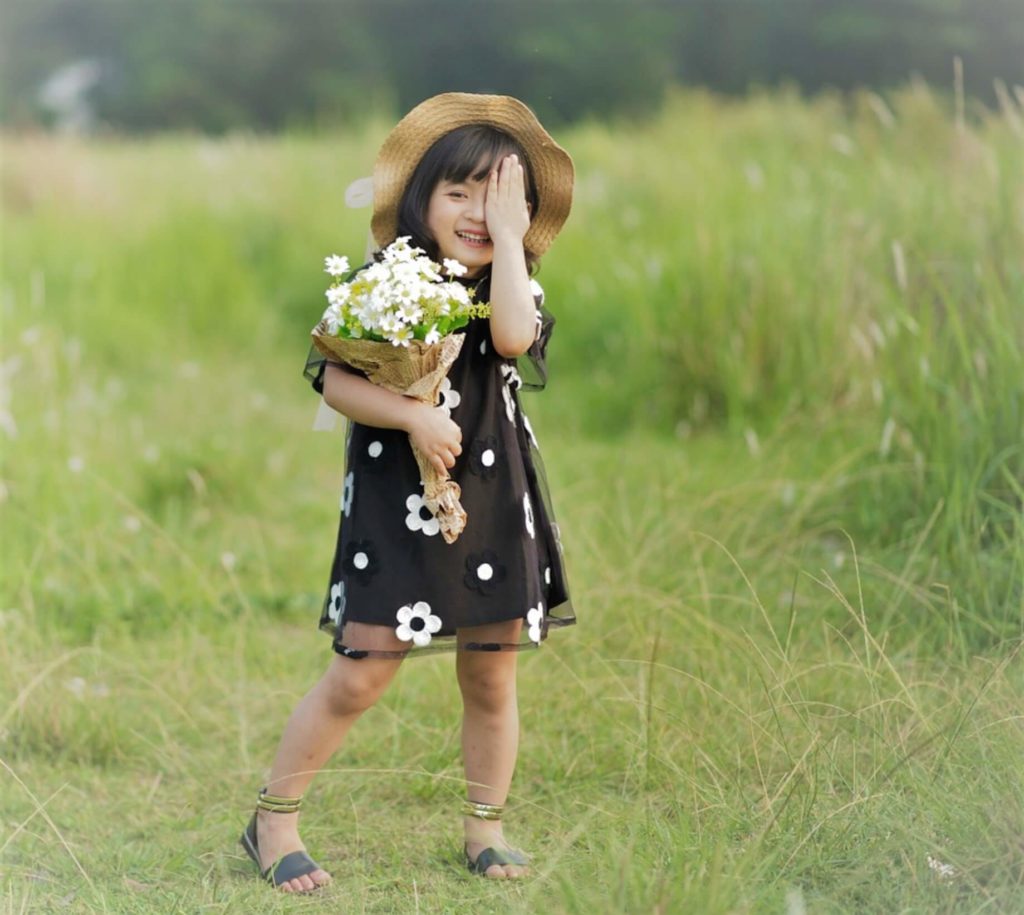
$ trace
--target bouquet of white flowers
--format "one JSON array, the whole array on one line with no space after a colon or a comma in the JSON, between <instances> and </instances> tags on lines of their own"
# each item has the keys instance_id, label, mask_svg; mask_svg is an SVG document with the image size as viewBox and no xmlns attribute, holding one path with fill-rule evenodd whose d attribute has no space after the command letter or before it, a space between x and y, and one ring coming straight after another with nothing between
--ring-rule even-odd
<instances>
[{"instance_id":1,"label":"bouquet of white flowers","mask_svg":"<svg viewBox=\"0 0 1024 915\"><path fill-rule=\"evenodd\" d=\"M343 281L350 268L347 259L333 254L325 259L326 272L336 278L326 293L330 304L312 333L313 343L324 356L360 371L371 381L393 391L436 406L439 398L439 389L462 347L465 335L452 333L476 317L488 317L490 306L472 303L472 291L456 281L446 281L441 273L461 277L467 269L457 261L445 259L442 266L429 259L421 249L409 245L409 237L400 237L383 251L380 259ZM438 520L444 541L453 543L465 527L466 514L459 501L461 489L447 474L443 475L413 446L424 487L424 502Z\"/></svg>"},{"instance_id":2,"label":"bouquet of white flowers","mask_svg":"<svg viewBox=\"0 0 1024 915\"><path fill-rule=\"evenodd\" d=\"M330 304L323 316L330 334L343 339L363 339L406 347L415 339L430 345L467 324L470 318L489 315L489 306L472 304L472 291L461 283L443 280L442 272L453 277L465 275L466 267L454 259L444 259L442 266L429 259L420 248L410 246L408 236L402 236L383 250L381 260L374 262L346 281L337 278L325 294ZM332 255L325 259L327 273L338 278L349 272L348 258Z\"/></svg>"}]
</instances>

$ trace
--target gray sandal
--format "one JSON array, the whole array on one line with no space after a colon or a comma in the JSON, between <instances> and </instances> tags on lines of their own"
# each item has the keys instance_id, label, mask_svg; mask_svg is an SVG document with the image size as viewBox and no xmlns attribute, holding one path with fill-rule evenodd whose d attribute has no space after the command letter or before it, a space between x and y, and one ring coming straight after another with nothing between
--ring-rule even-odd
<instances>
[{"instance_id":1,"label":"gray sandal","mask_svg":"<svg viewBox=\"0 0 1024 915\"><path fill-rule=\"evenodd\" d=\"M529 863L528 857L521 851L509 848L501 849L487 846L474 860L469 856L468 844L463 847L466 863L470 872L482 876L486 876L486 871L493 865L502 866L506 865L525 866ZM462 815L488 821L501 820L505 805L493 805L467 800L463 802Z\"/></svg>"},{"instance_id":2,"label":"gray sandal","mask_svg":"<svg viewBox=\"0 0 1024 915\"><path fill-rule=\"evenodd\" d=\"M257 813L254 812L250 821L240 838L241 845L256 864L262 879L276 887L296 878L308 875L322 868L305 851L295 851L285 855L265 869L261 869L257 835ZM264 787L260 792L256 808L278 813L287 813L298 812L302 798L286 798L269 795Z\"/></svg>"},{"instance_id":3,"label":"gray sandal","mask_svg":"<svg viewBox=\"0 0 1024 915\"><path fill-rule=\"evenodd\" d=\"M529 862L528 858L520 851L512 849L499 849L488 847L481 851L475 860L471 859L468 852L468 845L464 849L467 866L470 872L482 876L486 876L486 871L492 866L497 865L501 866L506 865L526 866Z\"/></svg>"}]
</instances>

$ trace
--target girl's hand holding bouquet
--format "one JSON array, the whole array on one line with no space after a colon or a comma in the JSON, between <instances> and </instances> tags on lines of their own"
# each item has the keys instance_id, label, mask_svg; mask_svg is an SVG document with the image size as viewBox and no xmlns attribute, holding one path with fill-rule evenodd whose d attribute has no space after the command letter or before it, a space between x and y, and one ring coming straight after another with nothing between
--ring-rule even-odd
<instances>
[{"instance_id":1,"label":"girl's hand holding bouquet","mask_svg":"<svg viewBox=\"0 0 1024 915\"><path fill-rule=\"evenodd\" d=\"M326 292L330 304L312 333L314 345L325 357L361 372L372 382L433 407L438 403L440 388L464 341L464 335L454 333L475 317L488 317L490 306L472 303L472 291L456 281L446 281L443 274L456 277L467 271L458 261L445 259L442 267L426 257L421 249L410 246L408 237L400 237L383 251L380 260L351 275L346 258L333 255L326 259L326 271L337 279ZM461 489L447 474L461 450L461 433L451 419L438 412L436 416L424 414L409 435L424 487L424 502L439 521L444 541L453 543L465 527L466 515L459 501Z\"/></svg>"}]
</instances>

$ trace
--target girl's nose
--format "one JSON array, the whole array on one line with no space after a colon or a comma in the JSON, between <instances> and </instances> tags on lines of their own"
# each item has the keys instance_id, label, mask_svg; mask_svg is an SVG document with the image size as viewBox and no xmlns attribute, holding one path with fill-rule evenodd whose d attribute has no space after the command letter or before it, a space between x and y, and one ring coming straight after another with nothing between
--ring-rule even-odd
<instances>
[{"instance_id":1,"label":"girl's nose","mask_svg":"<svg viewBox=\"0 0 1024 915\"><path fill-rule=\"evenodd\" d=\"M470 218L477 222L483 222L485 218L485 204L486 194L485 193L473 194L469 199L469 214Z\"/></svg>"}]
</instances>

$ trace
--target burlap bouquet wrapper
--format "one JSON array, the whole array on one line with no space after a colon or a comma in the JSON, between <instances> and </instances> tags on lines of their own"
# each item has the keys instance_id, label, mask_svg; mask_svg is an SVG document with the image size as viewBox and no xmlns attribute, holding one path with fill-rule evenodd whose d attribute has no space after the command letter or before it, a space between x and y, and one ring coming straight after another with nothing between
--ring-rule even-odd
<instances>
[{"instance_id":1,"label":"burlap bouquet wrapper","mask_svg":"<svg viewBox=\"0 0 1024 915\"><path fill-rule=\"evenodd\" d=\"M450 368L460 353L465 337L461 334L452 334L431 345L414 339L406 346L396 346L388 342L346 339L331 335L324 320L312 330L313 342L318 351L330 360L343 363L365 374L370 381L396 393L411 397L433 406L438 404L439 390ZM461 487L445 473L443 477L430 461L410 440L424 487L423 501L439 522L441 534L447 543L452 544L466 527L467 515L460 502Z\"/></svg>"}]
</instances>

